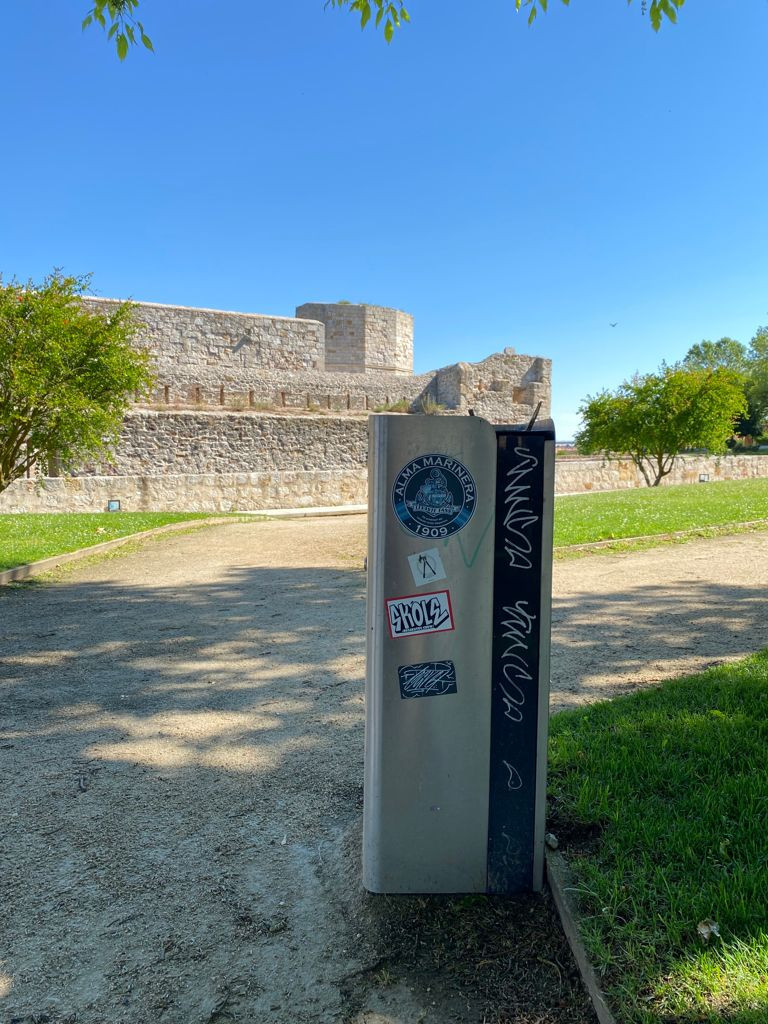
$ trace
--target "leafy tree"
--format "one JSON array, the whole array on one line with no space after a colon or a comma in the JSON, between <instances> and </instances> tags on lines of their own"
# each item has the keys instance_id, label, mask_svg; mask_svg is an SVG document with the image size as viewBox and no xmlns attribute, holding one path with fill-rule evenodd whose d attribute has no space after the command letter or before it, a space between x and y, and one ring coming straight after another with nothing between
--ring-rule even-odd
<instances>
[{"instance_id":1,"label":"leafy tree","mask_svg":"<svg viewBox=\"0 0 768 1024\"><path fill-rule=\"evenodd\" d=\"M84 28L96 23L106 30L110 39L114 39L119 59L124 60L131 46L136 44L137 38L148 49L153 50L153 46L142 25L135 16L140 0L94 0L94 5L88 12L82 24ZM375 27L383 26L384 37L388 43L392 41L396 30L405 22L411 21L404 0L325 0L325 7L345 8L359 16L362 29L373 19ZM684 0L651 0L650 4L645 0L640 1L641 14L648 14L651 27L657 32L665 19L674 24L677 20L677 10L683 6ZM529 26L536 20L539 10L547 12L549 0L514 0L515 10L527 9ZM566 6L570 0L561 0Z\"/></svg>"},{"instance_id":2,"label":"leafy tree","mask_svg":"<svg viewBox=\"0 0 768 1024\"><path fill-rule=\"evenodd\" d=\"M747 402L747 409L739 418L735 425L735 432L742 437L754 436L760 433L764 413L760 401L753 399L753 386L752 377L755 367L755 362L751 352L741 343L729 337L724 337L715 342L705 340L692 346L682 361L682 365L689 369L715 369L722 367L730 369L740 374Z\"/></svg>"},{"instance_id":3,"label":"leafy tree","mask_svg":"<svg viewBox=\"0 0 768 1024\"><path fill-rule=\"evenodd\" d=\"M768 418L768 328L759 326L750 344L750 371L747 389L750 407L756 409L761 427Z\"/></svg>"},{"instance_id":4,"label":"leafy tree","mask_svg":"<svg viewBox=\"0 0 768 1024\"><path fill-rule=\"evenodd\" d=\"M594 397L588 396L579 410L585 426L576 436L577 447L584 453L628 454L639 469L648 486L658 486L662 478L670 472L679 453L685 449L702 448L715 452L724 450L735 420L746 408L742 377L733 370L723 367L712 369L690 369L662 366L658 373L637 376L625 382L614 392L604 391Z\"/></svg>"},{"instance_id":5,"label":"leafy tree","mask_svg":"<svg viewBox=\"0 0 768 1024\"><path fill-rule=\"evenodd\" d=\"M747 349L742 343L728 337L724 337L715 342L705 340L692 346L688 351L682 362L687 369L715 369L719 367L725 367L745 375L749 372L750 355Z\"/></svg>"},{"instance_id":6,"label":"leafy tree","mask_svg":"<svg viewBox=\"0 0 768 1024\"><path fill-rule=\"evenodd\" d=\"M105 316L85 309L79 300L90 280L53 273L39 285L0 282L0 492L21 476L36 462L44 461L56 454L68 468L96 455L108 454L116 442L122 418L134 394L146 392L152 380L148 353L130 344L140 326L133 320L131 303L121 303Z\"/></svg>"}]
</instances>

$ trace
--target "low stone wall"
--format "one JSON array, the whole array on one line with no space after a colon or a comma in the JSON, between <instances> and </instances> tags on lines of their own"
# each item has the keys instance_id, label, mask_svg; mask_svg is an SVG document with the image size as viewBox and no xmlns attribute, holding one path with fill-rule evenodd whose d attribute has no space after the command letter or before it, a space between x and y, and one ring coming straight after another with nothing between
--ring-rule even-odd
<instances>
[{"instance_id":1,"label":"low stone wall","mask_svg":"<svg viewBox=\"0 0 768 1024\"><path fill-rule=\"evenodd\" d=\"M105 512L108 499L120 500L122 511L184 511L207 512L255 511L263 509L363 504L367 499L367 472L365 468L261 473L191 474L167 474L163 476L64 477L17 481L0 494L0 513Z\"/></svg>"},{"instance_id":2,"label":"low stone wall","mask_svg":"<svg viewBox=\"0 0 768 1024\"><path fill-rule=\"evenodd\" d=\"M367 499L367 474L364 448L361 463L343 465L333 468L303 468L248 472L138 474L78 476L17 481L0 495L0 512L85 512L105 510L108 499L119 499L125 511L194 511L213 512L365 503ZM559 494L612 490L646 485L629 460L568 459L556 462L555 492ZM711 481L768 477L768 457L744 456L705 457L681 458L671 474L662 484L698 483L700 474L708 474Z\"/></svg>"},{"instance_id":3,"label":"low stone wall","mask_svg":"<svg viewBox=\"0 0 768 1024\"><path fill-rule=\"evenodd\" d=\"M556 461L555 490L557 494L612 490L647 486L640 472L630 459L581 459L561 458ZM768 477L768 457L741 455L718 456L682 456L677 458L671 473L662 480L660 486L690 483L698 483L701 475L708 475L710 481L747 479Z\"/></svg>"}]
</instances>

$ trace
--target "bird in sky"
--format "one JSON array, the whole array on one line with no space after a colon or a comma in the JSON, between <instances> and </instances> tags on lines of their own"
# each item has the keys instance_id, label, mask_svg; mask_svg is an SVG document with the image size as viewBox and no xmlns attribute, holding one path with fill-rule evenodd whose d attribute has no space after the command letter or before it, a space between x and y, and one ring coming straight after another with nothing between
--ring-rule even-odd
<instances>
[{"instance_id":1,"label":"bird in sky","mask_svg":"<svg viewBox=\"0 0 768 1024\"><path fill-rule=\"evenodd\" d=\"M609 324L612 328L613 327L617 326L618 322L612 322Z\"/></svg>"}]
</instances>

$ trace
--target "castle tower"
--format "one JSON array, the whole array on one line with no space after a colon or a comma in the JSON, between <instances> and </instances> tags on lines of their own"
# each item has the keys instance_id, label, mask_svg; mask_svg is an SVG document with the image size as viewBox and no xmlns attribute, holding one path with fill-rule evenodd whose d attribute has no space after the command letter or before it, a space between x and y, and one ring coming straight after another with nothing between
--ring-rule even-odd
<instances>
[{"instance_id":1,"label":"castle tower","mask_svg":"<svg viewBox=\"0 0 768 1024\"><path fill-rule=\"evenodd\" d=\"M410 314L391 308L370 305L340 302L336 303L306 303L296 308L296 318L320 321L325 325L325 370L362 373L371 370L387 370L397 374L413 374L413 318Z\"/></svg>"}]
</instances>

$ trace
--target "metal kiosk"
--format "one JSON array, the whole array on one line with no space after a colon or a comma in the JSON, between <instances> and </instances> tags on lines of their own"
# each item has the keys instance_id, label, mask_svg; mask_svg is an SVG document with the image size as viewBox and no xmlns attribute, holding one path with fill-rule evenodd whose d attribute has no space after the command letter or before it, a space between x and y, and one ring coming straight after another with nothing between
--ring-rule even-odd
<instances>
[{"instance_id":1,"label":"metal kiosk","mask_svg":"<svg viewBox=\"0 0 768 1024\"><path fill-rule=\"evenodd\" d=\"M477 417L415 417L375 415L370 417L369 528L363 883L370 891L391 893L510 892L542 888L548 710L554 438L551 420L535 427L495 427Z\"/></svg>"}]
</instances>

